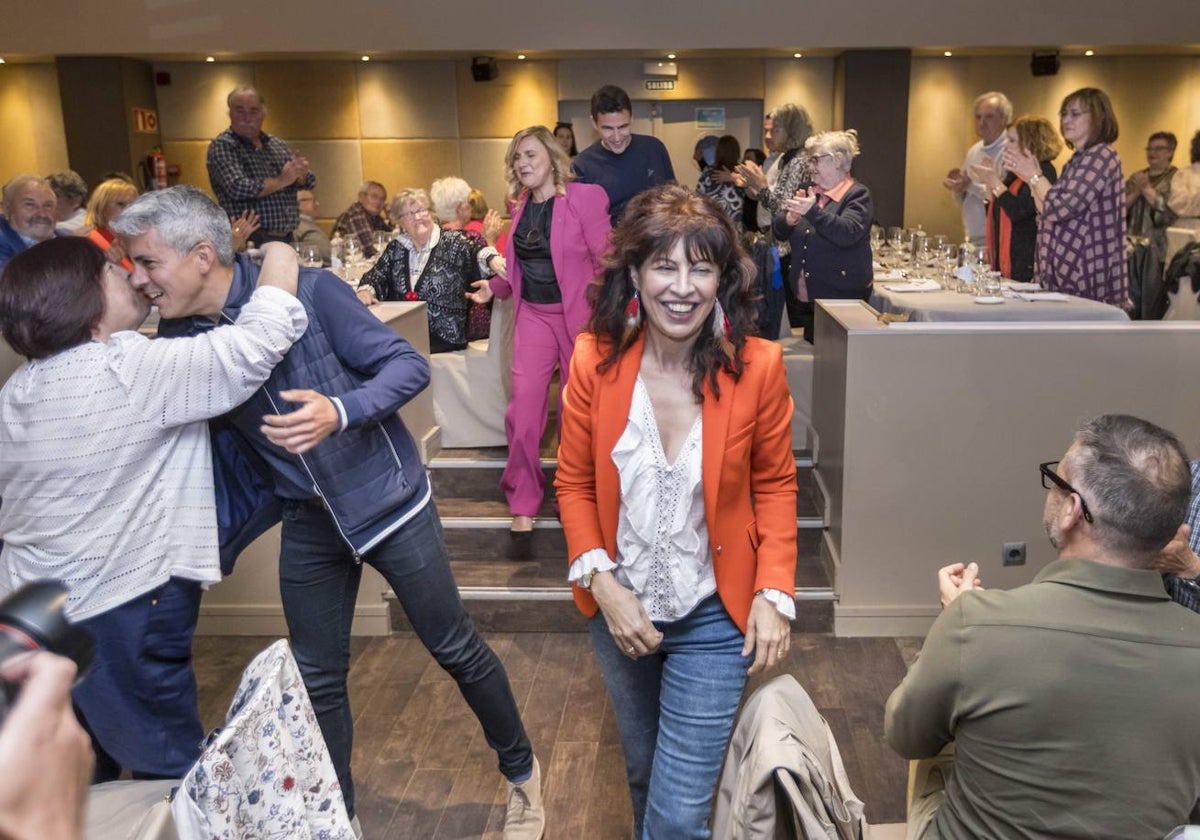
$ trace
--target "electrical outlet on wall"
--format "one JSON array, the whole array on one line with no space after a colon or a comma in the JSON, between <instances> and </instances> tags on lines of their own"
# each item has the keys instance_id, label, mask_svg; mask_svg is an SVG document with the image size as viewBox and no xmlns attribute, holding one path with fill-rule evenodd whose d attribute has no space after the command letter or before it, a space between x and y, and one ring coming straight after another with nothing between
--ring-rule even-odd
<instances>
[{"instance_id":1,"label":"electrical outlet on wall","mask_svg":"<svg viewBox=\"0 0 1200 840\"><path fill-rule=\"evenodd\" d=\"M1003 544L1002 563L1003 566L1020 566L1026 563L1026 542L1007 542Z\"/></svg>"}]
</instances>

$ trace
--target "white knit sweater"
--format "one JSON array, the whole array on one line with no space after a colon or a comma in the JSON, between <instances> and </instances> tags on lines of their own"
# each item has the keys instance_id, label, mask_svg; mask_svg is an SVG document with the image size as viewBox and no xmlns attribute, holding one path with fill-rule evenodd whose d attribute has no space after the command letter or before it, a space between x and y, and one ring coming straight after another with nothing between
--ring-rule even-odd
<instances>
[{"instance_id":1,"label":"white knit sweater","mask_svg":"<svg viewBox=\"0 0 1200 840\"><path fill-rule=\"evenodd\" d=\"M306 311L298 300L279 289L263 287L256 290L235 323L195 337L153 341L135 332L116 333L108 343L93 341L21 366L0 392L0 567L0 597L29 580L53 578L70 586L67 612L78 621L121 605L161 585L173 576L210 583L220 580L210 441L206 421L248 400L307 327Z\"/></svg>"}]
</instances>

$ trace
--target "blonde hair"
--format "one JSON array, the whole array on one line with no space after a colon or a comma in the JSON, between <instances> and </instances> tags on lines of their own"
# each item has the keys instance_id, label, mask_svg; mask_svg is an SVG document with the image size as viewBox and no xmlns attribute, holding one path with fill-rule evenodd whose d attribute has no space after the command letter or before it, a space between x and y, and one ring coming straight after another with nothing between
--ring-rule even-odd
<instances>
[{"instance_id":1,"label":"blonde hair","mask_svg":"<svg viewBox=\"0 0 1200 840\"><path fill-rule=\"evenodd\" d=\"M552 174L556 193L565 194L566 184L574 178L570 170L570 161L549 129L542 125L534 125L526 128L516 133L510 143L505 154L505 177L509 186L508 195L514 202L518 199L524 187L516 174L514 164L518 145L528 137L535 137L546 150L550 158Z\"/></svg>"},{"instance_id":2,"label":"blonde hair","mask_svg":"<svg viewBox=\"0 0 1200 840\"><path fill-rule=\"evenodd\" d=\"M85 216L85 225L94 228L106 227L103 217L105 207L121 195L127 193L132 195L131 201L137 198L138 193L136 187L123 179L109 179L98 185L93 192L87 204Z\"/></svg>"}]
</instances>

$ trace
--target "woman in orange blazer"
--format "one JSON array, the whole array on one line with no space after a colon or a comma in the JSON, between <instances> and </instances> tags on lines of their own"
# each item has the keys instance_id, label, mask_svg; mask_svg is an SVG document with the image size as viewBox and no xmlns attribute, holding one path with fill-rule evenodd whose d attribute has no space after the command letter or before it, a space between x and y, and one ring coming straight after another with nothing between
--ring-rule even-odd
<instances>
[{"instance_id":1,"label":"woman in orange blazer","mask_svg":"<svg viewBox=\"0 0 1200 840\"><path fill-rule=\"evenodd\" d=\"M778 344L747 336L757 316L751 293L753 269L727 216L710 200L674 184L653 188L631 200L615 233L607 269L594 291L594 315L576 344L565 391L556 483L578 605L585 615L620 730L638 840L707 838L712 795L747 674L776 665L787 653L793 605L796 546L796 476L790 429L793 408Z\"/></svg>"}]
</instances>

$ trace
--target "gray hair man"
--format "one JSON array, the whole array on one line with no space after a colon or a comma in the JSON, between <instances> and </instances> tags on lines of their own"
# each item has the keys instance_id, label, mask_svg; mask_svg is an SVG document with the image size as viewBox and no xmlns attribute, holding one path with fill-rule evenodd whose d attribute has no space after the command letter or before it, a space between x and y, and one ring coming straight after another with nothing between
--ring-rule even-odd
<instances>
[{"instance_id":1,"label":"gray hair man","mask_svg":"<svg viewBox=\"0 0 1200 840\"><path fill-rule=\"evenodd\" d=\"M390 235L394 225L386 213L387 195L386 189L379 181L367 180L362 183L355 202L338 217L333 228L333 234L356 240L366 257L370 258L376 256L377 250L375 243L377 233L381 232Z\"/></svg>"},{"instance_id":2,"label":"gray hair man","mask_svg":"<svg viewBox=\"0 0 1200 840\"><path fill-rule=\"evenodd\" d=\"M1170 599L1158 570L1164 547L1173 539L1187 511L1191 483L1187 459L1176 437L1149 422L1125 415L1105 415L1083 425L1062 459L1038 465L1047 495L1043 515L1045 531L1059 555L1029 585L1009 591L978 591L973 569L943 568L942 593L946 606L927 636L921 656L886 703L885 735L896 752L909 759L938 759L918 766L908 837L1050 837L1067 840L1097 837L1160 837L1188 819L1200 800L1200 736L1192 705L1200 666L1200 616ZM942 751L953 742L952 760Z\"/></svg>"},{"instance_id":3,"label":"gray hair man","mask_svg":"<svg viewBox=\"0 0 1200 840\"><path fill-rule=\"evenodd\" d=\"M950 191L960 205L966 238L979 247L986 243L986 187L971 177L972 166L989 166L999 171L1007 139L1006 127L1012 122L1013 108L1011 101L1001 92L992 91L979 95L973 102L974 127L976 135L981 139L967 151L962 167L950 170L943 181L943 186Z\"/></svg>"},{"instance_id":4,"label":"gray hair man","mask_svg":"<svg viewBox=\"0 0 1200 840\"><path fill-rule=\"evenodd\" d=\"M540 839L544 825L539 769L503 666L475 628L458 595L428 479L414 441L398 411L429 384L430 362L360 303L344 281L318 268L301 268L296 292L308 315L309 328L251 399L222 418L225 431L214 438L215 461L225 480L217 482L218 510L239 512L241 521L221 521L221 556L226 567L251 540L282 519L279 568L281 601L295 655L351 815L356 811L350 758L354 726L347 693L351 622L364 562L388 580L417 635L452 678L482 725L486 742L496 750L509 791L505 840ZM246 256L233 257L228 217L201 192L186 186L143 195L112 226L128 239L128 253L137 267L131 281L161 312L159 334L167 339L207 332L223 320L236 318L252 292L258 269Z\"/></svg>"},{"instance_id":5,"label":"gray hair man","mask_svg":"<svg viewBox=\"0 0 1200 840\"><path fill-rule=\"evenodd\" d=\"M47 176L46 180L55 194L58 202L56 214L57 228L60 233L74 234L83 227L86 214L85 204L89 191L87 184L78 173L72 170L66 170Z\"/></svg>"},{"instance_id":6,"label":"gray hair man","mask_svg":"<svg viewBox=\"0 0 1200 840\"><path fill-rule=\"evenodd\" d=\"M317 177L310 171L307 158L293 153L284 141L263 131L262 126L267 113L266 101L256 89L248 85L239 85L226 96L231 125L210 143L207 155L208 175L219 203L229 217L235 218L250 210L257 213L261 226L249 238L255 245L267 241L290 241L299 221L296 194L299 189L314 189Z\"/></svg>"},{"instance_id":7,"label":"gray hair man","mask_svg":"<svg viewBox=\"0 0 1200 840\"><path fill-rule=\"evenodd\" d=\"M0 272L12 257L37 243L50 239L55 234L57 199L51 187L45 179L32 175L18 175L4 185L2 199L4 215L0 220Z\"/></svg>"}]
</instances>

